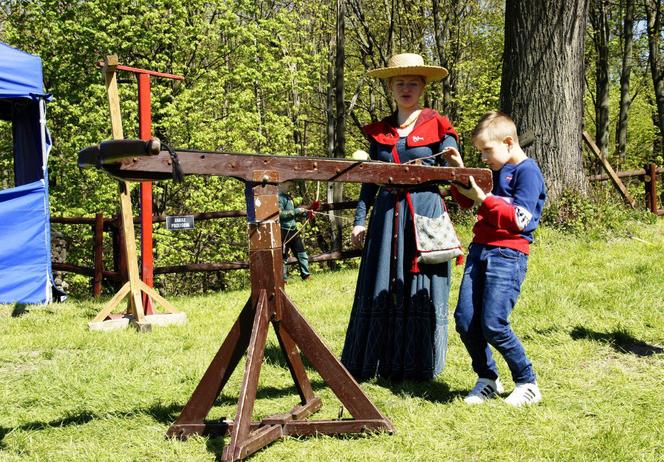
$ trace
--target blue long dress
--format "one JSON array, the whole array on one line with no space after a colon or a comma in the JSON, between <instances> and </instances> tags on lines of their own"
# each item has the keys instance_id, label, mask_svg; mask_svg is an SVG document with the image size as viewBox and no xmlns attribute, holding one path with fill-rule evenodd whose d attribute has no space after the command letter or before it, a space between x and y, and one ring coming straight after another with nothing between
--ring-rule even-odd
<instances>
[{"instance_id":1,"label":"blue long dress","mask_svg":"<svg viewBox=\"0 0 664 462\"><path fill-rule=\"evenodd\" d=\"M355 217L355 225L364 225L368 208L373 207L362 256L352 311L341 358L342 363L358 381L378 376L397 381L405 379L420 380L431 379L441 372L445 364L448 335L448 300L451 278L451 263L419 265L419 272L413 272L412 263L416 253L412 217L403 194L385 187L366 183L362 186ZM441 151L446 146L457 146L456 134L447 119L430 110L424 110L409 137L399 138L395 128L396 120L395 114L383 120L388 131L397 138L396 147L400 163L430 156ZM441 197L437 186L423 186L409 189L415 213L432 217L442 214ZM372 137L370 148L370 159L394 163L393 145L380 143ZM449 125L448 131L432 127L430 114ZM445 165L442 156L420 161L427 165ZM410 147L413 139L432 143ZM395 205L398 201L398 212L395 218ZM427 136L419 136L423 131L429 132ZM437 132L432 141L431 130Z\"/></svg>"}]
</instances>

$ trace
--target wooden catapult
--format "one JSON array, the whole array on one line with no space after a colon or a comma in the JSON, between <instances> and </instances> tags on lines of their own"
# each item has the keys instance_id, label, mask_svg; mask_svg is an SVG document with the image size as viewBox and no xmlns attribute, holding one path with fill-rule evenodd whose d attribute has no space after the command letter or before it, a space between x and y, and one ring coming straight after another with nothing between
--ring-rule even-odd
<instances>
[{"instance_id":1,"label":"wooden catapult","mask_svg":"<svg viewBox=\"0 0 664 462\"><path fill-rule=\"evenodd\" d=\"M230 443L224 448L221 461L242 460L275 440L289 436L356 433L380 431L394 432L394 428L389 419L378 410L351 375L326 346L285 293L282 272L282 257L277 184L296 179L386 184L393 188L444 182L468 184L470 175L483 190L491 191L492 175L488 169L437 167L316 158L221 153L186 150L160 151L157 140L151 141L118 140L104 142L81 151L78 162L81 167L97 167L122 180L162 180L171 178L175 163L184 175L212 175L233 177L245 182L247 202L251 295L180 415L167 431L167 435L184 439L195 434L217 436L230 434ZM251 422L269 324L272 324L300 398L300 403L287 412ZM314 395L301 355L305 356L354 419L322 420L304 420L323 406L320 398ZM247 355L235 420L211 421L204 420L246 351Z\"/></svg>"}]
</instances>

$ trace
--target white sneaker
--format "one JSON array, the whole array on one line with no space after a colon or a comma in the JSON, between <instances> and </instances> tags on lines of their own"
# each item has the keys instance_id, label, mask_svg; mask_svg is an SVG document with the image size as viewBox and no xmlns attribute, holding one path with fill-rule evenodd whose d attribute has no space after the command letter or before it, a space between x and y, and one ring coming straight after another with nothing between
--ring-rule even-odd
<instances>
[{"instance_id":1,"label":"white sneaker","mask_svg":"<svg viewBox=\"0 0 664 462\"><path fill-rule=\"evenodd\" d=\"M480 404L504 392L504 388L499 378L495 380L484 378L479 378L475 386L463 400L468 404Z\"/></svg>"},{"instance_id":2,"label":"white sneaker","mask_svg":"<svg viewBox=\"0 0 664 462\"><path fill-rule=\"evenodd\" d=\"M512 392L504 401L508 404L517 407L535 404L541 401L542 396L537 383L517 383L515 388Z\"/></svg>"}]
</instances>

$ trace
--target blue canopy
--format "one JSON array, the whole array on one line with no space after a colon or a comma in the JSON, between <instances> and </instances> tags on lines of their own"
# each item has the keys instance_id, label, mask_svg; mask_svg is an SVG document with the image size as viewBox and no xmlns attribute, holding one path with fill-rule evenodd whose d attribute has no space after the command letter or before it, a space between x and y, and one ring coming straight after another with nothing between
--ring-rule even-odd
<instances>
[{"instance_id":1,"label":"blue canopy","mask_svg":"<svg viewBox=\"0 0 664 462\"><path fill-rule=\"evenodd\" d=\"M0 43L0 119L12 121L15 187L0 192L0 303L44 303L52 301L52 277L50 247L50 219L48 201L48 181L47 162L51 141L46 125L46 102L51 97L43 91L42 63L40 58Z\"/></svg>"},{"instance_id":2,"label":"blue canopy","mask_svg":"<svg viewBox=\"0 0 664 462\"><path fill-rule=\"evenodd\" d=\"M0 43L0 98L29 98L33 96L46 96L43 90L43 86L42 65L41 58L13 48L3 43Z\"/></svg>"}]
</instances>

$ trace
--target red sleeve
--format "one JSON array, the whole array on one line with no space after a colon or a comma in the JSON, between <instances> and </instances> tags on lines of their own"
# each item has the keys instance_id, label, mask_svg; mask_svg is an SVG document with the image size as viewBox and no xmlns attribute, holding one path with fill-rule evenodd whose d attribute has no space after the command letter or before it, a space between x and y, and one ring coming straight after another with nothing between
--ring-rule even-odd
<instances>
[{"instance_id":1,"label":"red sleeve","mask_svg":"<svg viewBox=\"0 0 664 462\"><path fill-rule=\"evenodd\" d=\"M458 204L462 209L469 209L474 205L474 201L460 193L455 185L451 185L450 190L451 195Z\"/></svg>"},{"instance_id":2,"label":"red sleeve","mask_svg":"<svg viewBox=\"0 0 664 462\"><path fill-rule=\"evenodd\" d=\"M520 233L521 231L517 223L515 209L514 205L503 199L497 196L488 196L483 202L478 211L478 219L482 219L496 229L504 229L513 233Z\"/></svg>"}]
</instances>

